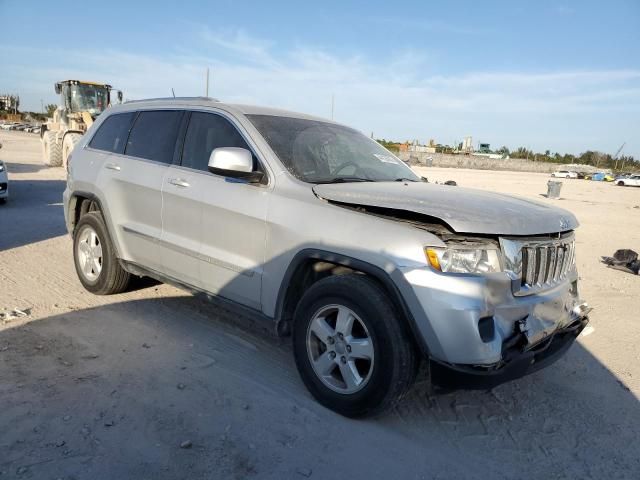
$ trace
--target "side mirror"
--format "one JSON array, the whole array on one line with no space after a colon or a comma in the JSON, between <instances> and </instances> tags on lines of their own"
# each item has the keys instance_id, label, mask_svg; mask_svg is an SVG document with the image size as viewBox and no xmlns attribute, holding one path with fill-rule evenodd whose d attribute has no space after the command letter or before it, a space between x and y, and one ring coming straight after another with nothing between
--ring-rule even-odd
<instances>
[{"instance_id":1,"label":"side mirror","mask_svg":"<svg viewBox=\"0 0 640 480\"><path fill-rule=\"evenodd\" d=\"M222 176L236 178L245 180L250 183L259 183L265 175L261 172L257 172L253 171L253 161L252 154L248 149L233 147L222 147L217 148L212 151L209 159L208 168L210 172Z\"/></svg>"},{"instance_id":2,"label":"side mirror","mask_svg":"<svg viewBox=\"0 0 640 480\"><path fill-rule=\"evenodd\" d=\"M122 103L123 98L123 94L122 91L118 90L117 93L118 102L121 103Z\"/></svg>"},{"instance_id":3,"label":"side mirror","mask_svg":"<svg viewBox=\"0 0 640 480\"><path fill-rule=\"evenodd\" d=\"M61 83L55 83L54 85L54 89L56 94L60 94L61 92Z\"/></svg>"}]
</instances>

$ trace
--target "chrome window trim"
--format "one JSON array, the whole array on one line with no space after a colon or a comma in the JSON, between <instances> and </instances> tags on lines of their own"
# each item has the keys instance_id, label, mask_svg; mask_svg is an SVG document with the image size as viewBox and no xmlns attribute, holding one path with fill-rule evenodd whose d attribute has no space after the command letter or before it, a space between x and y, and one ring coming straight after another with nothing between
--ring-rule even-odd
<instances>
[{"instance_id":1,"label":"chrome window trim","mask_svg":"<svg viewBox=\"0 0 640 480\"><path fill-rule=\"evenodd\" d=\"M157 105L140 108L115 112L104 118L101 123L111 116L124 113L138 113L144 111L155 111L178 110L184 111L186 115L192 112L198 112L218 115L229 121L236 129L250 148L252 153L257 159L259 164L267 177L267 182L263 184L256 183L246 184L253 187L272 188L274 175L264 155L252 138L248 133L240 121L228 112L213 107L183 106L164 107ZM139 157L97 149L89 146L91 139L85 144L84 150L114 156L121 158L146 162L157 165L163 165L167 167L174 167L182 169L190 173L212 176L222 179L230 178L222 175L217 175L207 171L185 167L174 162L166 163ZM129 134L135 124L135 120L130 129ZM95 131L91 137L95 136ZM244 183L239 180L238 183Z\"/></svg>"}]
</instances>

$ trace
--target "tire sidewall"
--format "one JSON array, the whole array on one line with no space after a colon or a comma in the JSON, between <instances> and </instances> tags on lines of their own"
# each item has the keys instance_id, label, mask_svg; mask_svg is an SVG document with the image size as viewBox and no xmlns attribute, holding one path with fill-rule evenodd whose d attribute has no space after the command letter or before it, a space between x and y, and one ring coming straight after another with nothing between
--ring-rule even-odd
<instances>
[{"instance_id":1,"label":"tire sidewall","mask_svg":"<svg viewBox=\"0 0 640 480\"><path fill-rule=\"evenodd\" d=\"M321 404L348 416L359 416L366 413L367 408L374 408L383 401L390 387L389 383L394 376L394 357L393 347L385 321L398 321L391 307L379 309L380 305L374 306L374 302L368 302L357 289L349 291L348 295L341 293L332 285L318 285L319 289L312 287L302 299L296 309L293 333L294 355L304 383L312 394ZM307 350L307 331L315 313L325 306L333 304L342 305L355 312L367 328L374 350L374 364L372 373L366 385L361 389L351 394L343 394L333 391L322 382L313 369Z\"/></svg>"},{"instance_id":2,"label":"tire sidewall","mask_svg":"<svg viewBox=\"0 0 640 480\"><path fill-rule=\"evenodd\" d=\"M107 280L109 276L109 270L113 268L113 262L116 261L113 253L110 240L107 234L105 225L100 214L94 212L90 212L81 217L74 231L73 251L74 263L78 277L84 288L91 292L96 293L101 291L105 288ZM102 249L102 268L98 278L94 281L88 280L84 275L80 266L77 252L80 235L87 227L91 227L96 233L99 239Z\"/></svg>"}]
</instances>

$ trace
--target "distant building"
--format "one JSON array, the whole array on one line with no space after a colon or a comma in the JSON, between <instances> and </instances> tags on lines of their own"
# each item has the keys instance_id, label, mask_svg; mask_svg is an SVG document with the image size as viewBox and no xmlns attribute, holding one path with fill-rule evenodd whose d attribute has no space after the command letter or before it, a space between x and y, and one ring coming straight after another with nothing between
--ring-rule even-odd
<instances>
[{"instance_id":1,"label":"distant building","mask_svg":"<svg viewBox=\"0 0 640 480\"><path fill-rule=\"evenodd\" d=\"M478 152L481 153L491 153L490 144L488 143L479 143L478 148Z\"/></svg>"},{"instance_id":2,"label":"distant building","mask_svg":"<svg viewBox=\"0 0 640 480\"><path fill-rule=\"evenodd\" d=\"M14 112L18 110L19 106L19 97L16 95L12 95L6 94L4 95L0 95L0 110L6 110L4 111Z\"/></svg>"},{"instance_id":3,"label":"distant building","mask_svg":"<svg viewBox=\"0 0 640 480\"><path fill-rule=\"evenodd\" d=\"M464 137L464 141L463 141L461 150L466 153L470 153L474 151L472 141L472 137L470 136L466 136L468 137Z\"/></svg>"},{"instance_id":4,"label":"distant building","mask_svg":"<svg viewBox=\"0 0 640 480\"><path fill-rule=\"evenodd\" d=\"M434 146L412 145L408 145L408 150L409 152L420 153L435 153L436 151L436 147Z\"/></svg>"}]
</instances>

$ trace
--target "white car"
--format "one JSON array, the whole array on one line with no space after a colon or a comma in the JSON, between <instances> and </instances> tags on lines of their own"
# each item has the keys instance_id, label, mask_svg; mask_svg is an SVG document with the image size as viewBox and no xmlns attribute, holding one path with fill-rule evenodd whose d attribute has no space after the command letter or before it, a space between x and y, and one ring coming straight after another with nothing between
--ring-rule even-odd
<instances>
[{"instance_id":1,"label":"white car","mask_svg":"<svg viewBox=\"0 0 640 480\"><path fill-rule=\"evenodd\" d=\"M626 178L620 178L616 179L616 185L621 186L640 186L640 175L632 175Z\"/></svg>"},{"instance_id":2,"label":"white car","mask_svg":"<svg viewBox=\"0 0 640 480\"><path fill-rule=\"evenodd\" d=\"M5 164L0 159L0 204L5 204L8 199L8 177ZM1 149L1 143L0 146Z\"/></svg>"},{"instance_id":3,"label":"white car","mask_svg":"<svg viewBox=\"0 0 640 480\"><path fill-rule=\"evenodd\" d=\"M562 178L571 178L576 179L578 178L578 174L576 172L563 170L559 170L554 172L550 175L553 177Z\"/></svg>"}]
</instances>

